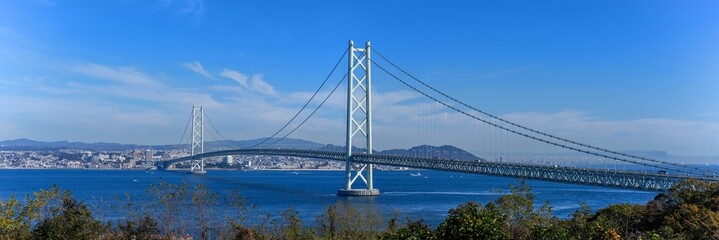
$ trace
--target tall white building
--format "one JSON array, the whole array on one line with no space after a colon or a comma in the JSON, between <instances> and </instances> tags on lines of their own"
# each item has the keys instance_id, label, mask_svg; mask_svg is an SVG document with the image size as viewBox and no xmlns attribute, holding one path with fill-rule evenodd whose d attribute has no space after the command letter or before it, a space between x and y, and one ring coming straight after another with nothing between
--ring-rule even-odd
<instances>
[{"instance_id":1,"label":"tall white building","mask_svg":"<svg viewBox=\"0 0 719 240\"><path fill-rule=\"evenodd\" d=\"M153 160L153 153L151 149L147 149L145 152L145 161L148 162L152 162Z\"/></svg>"},{"instance_id":2,"label":"tall white building","mask_svg":"<svg viewBox=\"0 0 719 240\"><path fill-rule=\"evenodd\" d=\"M141 150L137 149L133 150L133 158L136 162L140 161L141 155Z\"/></svg>"}]
</instances>

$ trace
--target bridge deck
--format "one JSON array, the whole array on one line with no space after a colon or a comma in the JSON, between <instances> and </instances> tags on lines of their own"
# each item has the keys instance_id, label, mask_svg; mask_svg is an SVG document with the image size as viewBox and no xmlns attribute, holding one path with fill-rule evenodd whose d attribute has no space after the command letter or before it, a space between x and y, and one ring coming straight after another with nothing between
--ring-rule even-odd
<instances>
[{"instance_id":1,"label":"bridge deck","mask_svg":"<svg viewBox=\"0 0 719 240\"><path fill-rule=\"evenodd\" d=\"M352 162L382 165L447 171L532 179L547 181L563 182L577 184L655 191L665 191L678 182L689 179L697 179L707 181L717 181L717 178L681 175L622 171L546 165L510 163L501 163L481 161L470 161L443 159L435 159L367 154L353 154ZM171 160L163 161L163 168L174 163L209 157L232 155L275 155L301 157L341 161L346 161L345 153L313 150L289 149L236 149L211 152Z\"/></svg>"}]
</instances>

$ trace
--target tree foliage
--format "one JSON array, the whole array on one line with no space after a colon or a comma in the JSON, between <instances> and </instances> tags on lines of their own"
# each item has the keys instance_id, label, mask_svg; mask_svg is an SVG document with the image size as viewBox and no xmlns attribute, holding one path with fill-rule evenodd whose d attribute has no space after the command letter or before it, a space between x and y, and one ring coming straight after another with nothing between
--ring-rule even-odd
<instances>
[{"instance_id":1,"label":"tree foliage","mask_svg":"<svg viewBox=\"0 0 719 240\"><path fill-rule=\"evenodd\" d=\"M69 191L61 191L57 186L53 185L47 190L42 189L39 191L26 195L24 201L20 201L17 197L12 196L6 200L0 200L0 239L31 239L33 227L44 221L53 214L55 214L62 209L60 204L66 199L71 196Z\"/></svg>"},{"instance_id":2,"label":"tree foliage","mask_svg":"<svg viewBox=\"0 0 719 240\"><path fill-rule=\"evenodd\" d=\"M93 218L92 214L87 205L72 198L63 196L61 205L50 209L50 216L41 220L32 232L33 239L92 239L97 238L105 232L103 224L99 221Z\"/></svg>"},{"instance_id":3,"label":"tree foliage","mask_svg":"<svg viewBox=\"0 0 719 240\"><path fill-rule=\"evenodd\" d=\"M160 233L157 223L153 218L148 215L145 215L135 221L127 220L118 224L117 228L117 232L116 236L121 239L154 239L158 237Z\"/></svg>"},{"instance_id":4,"label":"tree foliage","mask_svg":"<svg viewBox=\"0 0 719 240\"><path fill-rule=\"evenodd\" d=\"M384 223L381 214L375 205L370 205L359 208L355 207L344 201L338 201L337 204L328 206L327 211L317 217L318 227L318 231L321 236L326 239L376 239L379 235Z\"/></svg>"},{"instance_id":5,"label":"tree foliage","mask_svg":"<svg viewBox=\"0 0 719 240\"><path fill-rule=\"evenodd\" d=\"M552 215L552 206L547 202L535 208L534 196L526 182L520 180L517 185L510 186L508 193L483 206L474 202L468 202L450 210L444 221L434 230L421 219L415 220L408 219L403 225L398 223L398 212L386 223L375 205L355 206L343 200L327 207L325 212L317 216L315 224L306 225L296 210L289 208L277 218L268 213L261 214L251 213L255 208L246 206L246 200L236 193L220 198L219 194L201 185L159 183L148 188L149 204L140 206L130 204L134 212L127 213L127 217L103 224L91 211L86 204L73 198L69 191L63 191L55 186L29 194L22 200L12 196L0 201L0 240L17 239L176 239L191 235L199 239L436 239L719 239L719 183L709 183L691 180L676 185L668 192L659 194L646 205L616 204L593 212L585 203L568 219L561 220ZM255 216L253 224L248 224L248 216ZM223 211L216 210L221 204Z\"/></svg>"},{"instance_id":6,"label":"tree foliage","mask_svg":"<svg viewBox=\"0 0 719 240\"><path fill-rule=\"evenodd\" d=\"M428 225L421 219L414 221L408 218L406 224L402 227L398 229L392 231L388 231L379 238L385 240L420 240L435 239L434 233L431 227Z\"/></svg>"},{"instance_id":7,"label":"tree foliage","mask_svg":"<svg viewBox=\"0 0 719 240\"><path fill-rule=\"evenodd\" d=\"M469 202L450 210L449 215L444 222L440 224L437 230L437 237L440 239L507 239L510 237L504 229L504 218L498 209L493 204L483 208L475 202Z\"/></svg>"},{"instance_id":8,"label":"tree foliage","mask_svg":"<svg viewBox=\"0 0 719 240\"><path fill-rule=\"evenodd\" d=\"M178 184L172 184L164 182L148 186L147 195L151 198L147 208L151 215L157 220L160 231L166 238L171 239L178 238L187 232L189 222L185 216L189 216L191 207L189 203L191 198L188 183Z\"/></svg>"},{"instance_id":9,"label":"tree foliage","mask_svg":"<svg viewBox=\"0 0 719 240\"><path fill-rule=\"evenodd\" d=\"M659 194L651 201L645 205L616 204L600 210L588 217L586 213L577 214L567 221L568 230L582 237L606 239L719 239L719 183L714 182L710 183L694 180L687 180L672 187L668 192Z\"/></svg>"}]
</instances>

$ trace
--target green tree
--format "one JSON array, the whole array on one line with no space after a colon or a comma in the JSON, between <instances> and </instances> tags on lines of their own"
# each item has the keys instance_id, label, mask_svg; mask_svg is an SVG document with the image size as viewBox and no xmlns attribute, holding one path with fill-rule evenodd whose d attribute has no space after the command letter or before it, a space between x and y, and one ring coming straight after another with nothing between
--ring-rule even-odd
<instances>
[{"instance_id":1,"label":"green tree","mask_svg":"<svg viewBox=\"0 0 719 240\"><path fill-rule=\"evenodd\" d=\"M524 227L529 229L529 236L527 236L528 239L541 240L569 239L569 232L563 227L558 219L552 215L552 208L549 202L545 202L545 204L540 208L533 212L531 219L525 223L529 225Z\"/></svg>"},{"instance_id":2,"label":"green tree","mask_svg":"<svg viewBox=\"0 0 719 240\"><path fill-rule=\"evenodd\" d=\"M51 209L51 216L42 220L32 232L33 239L90 239L97 238L104 233L104 226L92 216L91 212L85 204L70 197L62 198L62 203L59 207Z\"/></svg>"},{"instance_id":3,"label":"green tree","mask_svg":"<svg viewBox=\"0 0 719 240\"><path fill-rule=\"evenodd\" d=\"M159 231L157 223L153 218L148 215L143 216L135 221L128 220L118 224L118 238L123 239L135 239L139 240L148 239L157 239L160 232Z\"/></svg>"},{"instance_id":4,"label":"green tree","mask_svg":"<svg viewBox=\"0 0 719 240\"><path fill-rule=\"evenodd\" d=\"M639 235L647 229L645 217L646 211L646 206L627 204L615 204L603 209L598 210L592 220L593 221L606 228L611 228L616 229L617 233L624 237L634 237Z\"/></svg>"},{"instance_id":5,"label":"green tree","mask_svg":"<svg viewBox=\"0 0 719 240\"><path fill-rule=\"evenodd\" d=\"M13 196L12 196L5 201L0 200L0 239L12 239L15 237L23 239L28 238L30 234L30 226L25 218L23 211L23 207L19 200Z\"/></svg>"},{"instance_id":6,"label":"green tree","mask_svg":"<svg viewBox=\"0 0 719 240\"><path fill-rule=\"evenodd\" d=\"M307 228L303 226L302 221L299 217L299 212L295 211L292 207L282 213L282 222L279 224L277 232L277 238L290 240L297 239L316 239L317 237L315 231L311 228Z\"/></svg>"},{"instance_id":7,"label":"green tree","mask_svg":"<svg viewBox=\"0 0 719 240\"><path fill-rule=\"evenodd\" d=\"M57 209L64 198L70 198L70 191L61 191L57 186L53 185L50 189L46 190L42 189L36 192L26 195L24 201L20 201L16 197L12 196L4 201L0 199L0 239L30 239L32 228L51 215L51 209Z\"/></svg>"},{"instance_id":8,"label":"green tree","mask_svg":"<svg viewBox=\"0 0 719 240\"><path fill-rule=\"evenodd\" d=\"M535 197L531 188L524 179L519 179L517 185L509 185L510 192L493 201L504 218L504 227L511 239L564 239L568 238L567 230L563 228L558 219L553 216L552 208L549 202L545 202L540 208L534 210L534 203Z\"/></svg>"},{"instance_id":9,"label":"green tree","mask_svg":"<svg viewBox=\"0 0 719 240\"><path fill-rule=\"evenodd\" d=\"M593 222L589 224L588 240L589 239L604 240L619 240L623 238L618 234L616 229L612 227L606 227L596 222Z\"/></svg>"},{"instance_id":10,"label":"green tree","mask_svg":"<svg viewBox=\"0 0 719 240\"><path fill-rule=\"evenodd\" d=\"M187 232L188 224L186 216L189 216L190 205L189 200L190 194L188 188L188 184L184 183L180 185L161 182L160 183L151 185L147 188L147 193L150 198L148 209L150 215L157 219L158 224L161 234L164 234L166 238L173 239L183 235Z\"/></svg>"},{"instance_id":11,"label":"green tree","mask_svg":"<svg viewBox=\"0 0 719 240\"><path fill-rule=\"evenodd\" d=\"M504 217L504 224L512 239L525 239L529 237L530 231L531 221L534 216L534 195L531 191L531 188L524 179L518 179L518 186L510 185L510 193L501 196L501 197L494 201L499 210Z\"/></svg>"},{"instance_id":12,"label":"green tree","mask_svg":"<svg viewBox=\"0 0 719 240\"><path fill-rule=\"evenodd\" d=\"M575 212L571 215L572 217L568 220L560 222L561 226L569 233L571 233L571 238L576 239L589 239L588 231L589 233L589 227L588 223L590 219L593 215L590 206L586 203L583 202Z\"/></svg>"},{"instance_id":13,"label":"green tree","mask_svg":"<svg viewBox=\"0 0 719 240\"><path fill-rule=\"evenodd\" d=\"M209 239L212 227L216 225L217 214L215 210L218 203L218 193L210 191L208 188L203 185L195 185L192 189L190 193L191 200L193 208L192 214L197 218L197 225L200 231L200 239L205 240Z\"/></svg>"},{"instance_id":14,"label":"green tree","mask_svg":"<svg viewBox=\"0 0 719 240\"><path fill-rule=\"evenodd\" d=\"M258 224L250 228L252 232L253 238L263 240L272 239L275 234L274 234L277 230L272 227L278 224L278 220L273 217L270 213L257 214Z\"/></svg>"},{"instance_id":15,"label":"green tree","mask_svg":"<svg viewBox=\"0 0 719 240\"><path fill-rule=\"evenodd\" d=\"M530 227L530 235L529 239L540 240L550 240L571 239L568 231L560 225L558 221L552 221L548 223L541 225L537 224Z\"/></svg>"},{"instance_id":16,"label":"green tree","mask_svg":"<svg viewBox=\"0 0 719 240\"><path fill-rule=\"evenodd\" d=\"M414 221L408 218L406 225L400 228L390 232L389 231L382 235L379 239L388 240L427 240L435 238L434 233L430 227L421 219Z\"/></svg>"},{"instance_id":17,"label":"green tree","mask_svg":"<svg viewBox=\"0 0 719 240\"><path fill-rule=\"evenodd\" d=\"M719 182L707 182L693 179L680 182L671 188L669 192L667 202L672 207L677 208L681 205L688 204L693 204L699 207L708 209L715 212L719 211Z\"/></svg>"},{"instance_id":18,"label":"green tree","mask_svg":"<svg viewBox=\"0 0 719 240\"><path fill-rule=\"evenodd\" d=\"M665 226L671 230L666 237L673 238L685 237L688 239L719 239L719 212L713 211L707 208L699 207L694 204L683 204L675 211L666 217Z\"/></svg>"},{"instance_id":19,"label":"green tree","mask_svg":"<svg viewBox=\"0 0 719 240\"><path fill-rule=\"evenodd\" d=\"M318 231L321 237L325 239L375 239L379 236L380 230L384 228L381 214L375 205L368 205L362 208L356 208L343 201L338 201L337 204L328 206L327 211L317 217L318 227Z\"/></svg>"},{"instance_id":20,"label":"green tree","mask_svg":"<svg viewBox=\"0 0 719 240\"><path fill-rule=\"evenodd\" d=\"M447 218L439 225L436 236L440 239L509 239L508 233L504 231L503 224L505 220L501 213L493 204L489 204L484 208L473 202L469 202L450 210Z\"/></svg>"},{"instance_id":21,"label":"green tree","mask_svg":"<svg viewBox=\"0 0 719 240\"><path fill-rule=\"evenodd\" d=\"M321 236L326 239L337 239L337 230L338 220L337 207L334 205L328 205L326 212L322 214L317 217L318 225L318 230Z\"/></svg>"},{"instance_id":22,"label":"green tree","mask_svg":"<svg viewBox=\"0 0 719 240\"><path fill-rule=\"evenodd\" d=\"M255 209L255 205L248 204L246 200L238 191L234 190L222 198L222 202L224 206L228 207L227 213L223 218L222 222L229 223L229 226L223 226L218 233L218 239L255 239L253 231L247 224L248 216L251 211Z\"/></svg>"},{"instance_id":23,"label":"green tree","mask_svg":"<svg viewBox=\"0 0 719 240\"><path fill-rule=\"evenodd\" d=\"M696 180L686 180L675 185L666 193L660 194L647 204L647 210L646 217L649 225L654 227L651 230L651 234L657 234L665 238L688 239L715 239L719 238L719 224L716 217L719 213L719 183L715 182L707 182Z\"/></svg>"},{"instance_id":24,"label":"green tree","mask_svg":"<svg viewBox=\"0 0 719 240\"><path fill-rule=\"evenodd\" d=\"M392 212L392 216L389 221L388 219L387 227L384 233L385 235L390 234L391 234L397 231L399 226L398 225L398 219L400 215L400 212L396 210ZM409 222L410 220L408 217L407 221Z\"/></svg>"}]
</instances>

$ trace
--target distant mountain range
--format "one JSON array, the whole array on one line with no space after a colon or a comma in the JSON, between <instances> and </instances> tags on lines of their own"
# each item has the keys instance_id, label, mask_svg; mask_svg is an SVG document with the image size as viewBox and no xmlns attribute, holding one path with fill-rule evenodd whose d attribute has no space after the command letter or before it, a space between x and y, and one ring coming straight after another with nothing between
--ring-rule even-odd
<instances>
[{"instance_id":1,"label":"distant mountain range","mask_svg":"<svg viewBox=\"0 0 719 240\"><path fill-rule=\"evenodd\" d=\"M469 160L475 160L480 159L472 154L462 149L449 145L440 146L438 147L426 145L422 145L406 149L394 149L390 150L380 151L377 153L384 155L391 155L400 156L415 157L432 158L436 157L444 159Z\"/></svg>"},{"instance_id":2,"label":"distant mountain range","mask_svg":"<svg viewBox=\"0 0 719 240\"><path fill-rule=\"evenodd\" d=\"M182 148L189 148L189 144L175 145L146 145L111 143L97 142L99 143L91 143L60 141L53 141L49 142L26 139L17 139L0 141L0 150L31 151L44 151L64 149L75 149L95 151L124 151L136 149L152 149L161 151ZM205 142L205 151L211 151L225 149L245 148L257 145L262 142L265 144L271 144L271 148L296 148L331 151L344 151L344 146L318 143L301 139L282 139L280 142L275 139L259 138L261 139L212 141ZM445 159L472 160L478 159L476 156L462 149L450 145L438 146L421 145L413 147L409 149L395 149L379 151L375 151L376 154L432 158L437 157ZM664 151L626 151L625 153L658 159L669 159L676 162L680 162L717 163L717 157L696 157L690 158L673 156ZM365 152L365 149L355 147L353 151L361 152ZM571 155L580 153L564 153Z\"/></svg>"},{"instance_id":3,"label":"distant mountain range","mask_svg":"<svg viewBox=\"0 0 719 240\"><path fill-rule=\"evenodd\" d=\"M26 139L10 140L0 141L0 150L14 150L43 151L65 149L77 149L95 151L124 151L136 149L142 149L165 150L176 149L180 147L189 148L188 144L179 145L143 145L111 143L91 143L60 141L49 142L37 141ZM299 139L283 139L279 141L275 139L259 138L261 139L243 140L233 140L213 141L205 142L205 150L210 151L224 149L231 149L251 147L261 143L270 144L272 148L295 148L330 151L343 151L345 147L328 144L322 144L310 141ZM375 151L375 154L391 155L398 156L419 157L432 158L436 157L445 159L474 160L479 158L466 151L450 145L438 146L421 145L407 149L396 149L380 151ZM365 149L355 147L353 151L361 152L365 152Z\"/></svg>"},{"instance_id":4,"label":"distant mountain range","mask_svg":"<svg viewBox=\"0 0 719 240\"><path fill-rule=\"evenodd\" d=\"M96 143L70 142L66 141L57 141L49 142L26 139L16 139L14 140L8 140L0 141L0 150L31 150L35 151L46 150L69 149L78 149L96 151L124 151L136 149L144 149L165 150L176 149L180 147L188 147L189 144L171 145L143 145L131 144L109 143L100 142ZM205 146L206 150L219 149L224 149L250 147L258 144L264 141L266 145L274 142L273 147L300 148L306 148L317 149L326 145L300 139L284 139L275 143L276 139L260 138L262 139L242 140L206 141Z\"/></svg>"},{"instance_id":5,"label":"distant mountain range","mask_svg":"<svg viewBox=\"0 0 719 240\"><path fill-rule=\"evenodd\" d=\"M10 140L0 141L0 150L30 150L34 151L62 149L78 149L98 151L121 151L139 148L146 148L149 146L130 144L106 143L101 142L97 143L85 143L79 142L57 141L50 142L38 141L27 139L17 139L15 140Z\"/></svg>"}]
</instances>

